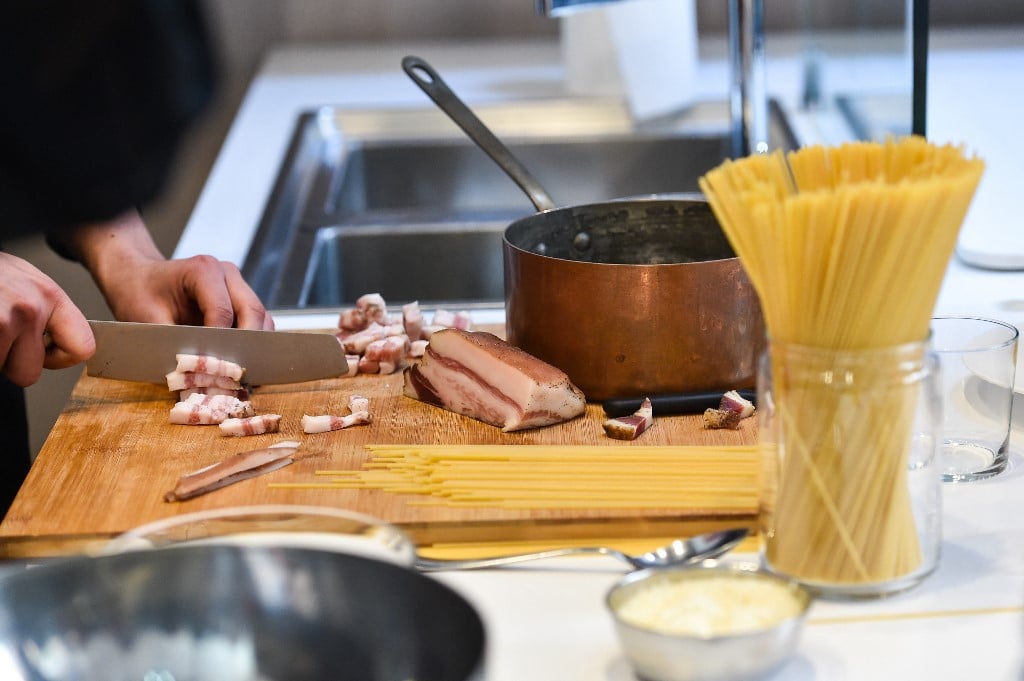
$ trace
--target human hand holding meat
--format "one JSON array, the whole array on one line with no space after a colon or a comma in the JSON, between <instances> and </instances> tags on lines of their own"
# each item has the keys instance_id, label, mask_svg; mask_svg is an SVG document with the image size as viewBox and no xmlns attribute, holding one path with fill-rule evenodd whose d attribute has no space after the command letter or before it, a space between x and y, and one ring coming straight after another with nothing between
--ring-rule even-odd
<instances>
[{"instance_id":1,"label":"human hand holding meat","mask_svg":"<svg viewBox=\"0 0 1024 681\"><path fill-rule=\"evenodd\" d=\"M185 259L168 260L159 252L138 212L130 211L113 221L82 226L64 238L64 243L68 249L91 273L117 320L171 324L187 324L272 330L275 325L259 298L245 282L236 266L209 256L196 256Z\"/></svg>"},{"instance_id":2,"label":"human hand holding meat","mask_svg":"<svg viewBox=\"0 0 1024 681\"><path fill-rule=\"evenodd\" d=\"M22 387L34 384L39 379L43 368L58 369L69 367L90 357L95 349L95 341L86 319L64 291L49 277L29 263L12 255L0 252L0 359L3 373L14 383Z\"/></svg>"}]
</instances>

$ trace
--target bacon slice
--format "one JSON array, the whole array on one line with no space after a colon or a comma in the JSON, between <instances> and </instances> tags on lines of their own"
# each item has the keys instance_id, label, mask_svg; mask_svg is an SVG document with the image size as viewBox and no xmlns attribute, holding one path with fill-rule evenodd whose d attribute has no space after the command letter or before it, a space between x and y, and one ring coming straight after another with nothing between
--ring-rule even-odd
<instances>
[{"instance_id":1,"label":"bacon slice","mask_svg":"<svg viewBox=\"0 0 1024 681\"><path fill-rule=\"evenodd\" d=\"M253 416L255 411L251 403L228 395L215 395L193 394L175 404L170 411L170 422L174 424L191 425L206 425L219 424L229 418L244 418Z\"/></svg>"},{"instance_id":2,"label":"bacon slice","mask_svg":"<svg viewBox=\"0 0 1024 681\"><path fill-rule=\"evenodd\" d=\"M179 391L179 401L185 401L192 395L224 395L234 397L245 402L250 399L249 390L244 386L237 389L228 389L212 387L197 387L189 388Z\"/></svg>"},{"instance_id":3,"label":"bacon slice","mask_svg":"<svg viewBox=\"0 0 1024 681\"><path fill-rule=\"evenodd\" d=\"M603 424L603 428L606 434L613 439L628 440L634 440L654 424L652 403L649 398L645 398L636 412L630 415L608 419Z\"/></svg>"},{"instance_id":4,"label":"bacon slice","mask_svg":"<svg viewBox=\"0 0 1024 681\"><path fill-rule=\"evenodd\" d=\"M433 333L421 363L408 367L404 373L404 395L420 400L501 428L507 432L549 425L571 419L585 412L585 397L564 372L486 332L472 332L451 328Z\"/></svg>"},{"instance_id":5,"label":"bacon slice","mask_svg":"<svg viewBox=\"0 0 1024 681\"><path fill-rule=\"evenodd\" d=\"M237 363L211 356L191 354L176 354L177 363L176 372L183 373L187 372L227 377L237 382L241 381L246 370Z\"/></svg>"},{"instance_id":6,"label":"bacon slice","mask_svg":"<svg viewBox=\"0 0 1024 681\"><path fill-rule=\"evenodd\" d=\"M261 414L244 418L229 418L220 423L219 427L222 434L241 437L274 432L278 432L281 418L281 414Z\"/></svg>"},{"instance_id":7,"label":"bacon slice","mask_svg":"<svg viewBox=\"0 0 1024 681\"><path fill-rule=\"evenodd\" d=\"M320 433L343 429L356 425L371 424L373 419L368 412L361 411L342 416L328 414L322 415L303 415L301 422L304 433L309 434Z\"/></svg>"},{"instance_id":8,"label":"bacon slice","mask_svg":"<svg viewBox=\"0 0 1024 681\"><path fill-rule=\"evenodd\" d=\"M176 486L164 496L165 501L170 502L181 501L201 495L240 481L270 472L285 467L293 462L293 456L298 450L301 443L293 441L283 441L265 448L236 454L222 461L181 476Z\"/></svg>"},{"instance_id":9,"label":"bacon slice","mask_svg":"<svg viewBox=\"0 0 1024 681\"><path fill-rule=\"evenodd\" d=\"M174 371L166 375L168 390L177 391L199 387L214 387L231 390L238 390L242 388L241 384L236 380L229 377L195 372L182 372Z\"/></svg>"}]
</instances>

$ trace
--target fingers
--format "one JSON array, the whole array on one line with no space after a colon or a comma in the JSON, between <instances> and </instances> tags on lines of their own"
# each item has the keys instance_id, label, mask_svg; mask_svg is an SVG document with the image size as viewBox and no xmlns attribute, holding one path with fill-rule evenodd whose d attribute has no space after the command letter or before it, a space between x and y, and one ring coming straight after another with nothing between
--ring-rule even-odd
<instances>
[{"instance_id":1,"label":"fingers","mask_svg":"<svg viewBox=\"0 0 1024 681\"><path fill-rule=\"evenodd\" d=\"M237 266L229 262L220 261L210 256L195 256L186 261L194 271L195 276L194 283L189 292L194 302L201 312L204 325L225 327L232 326L250 329L273 329L273 319L267 312L259 298L244 280Z\"/></svg>"},{"instance_id":2,"label":"fingers","mask_svg":"<svg viewBox=\"0 0 1024 681\"><path fill-rule=\"evenodd\" d=\"M259 329L273 329L273 321L258 297L244 280L237 266L208 255L199 255L173 260L143 258L139 260L131 271L121 272L115 277L108 274L104 277L102 289L114 315L118 320L170 324L199 324L207 326Z\"/></svg>"},{"instance_id":3,"label":"fingers","mask_svg":"<svg viewBox=\"0 0 1024 681\"><path fill-rule=\"evenodd\" d=\"M92 355L95 348L91 330L86 320L64 291L51 279L25 261L6 254L0 254L0 270L3 276L0 285L0 357L2 361L2 372L14 383L21 386L31 385L39 379L43 368L64 368L76 364Z\"/></svg>"},{"instance_id":4,"label":"fingers","mask_svg":"<svg viewBox=\"0 0 1024 681\"><path fill-rule=\"evenodd\" d=\"M225 270L225 281L235 314L235 325L239 328L270 330L274 330L274 321L258 297L245 281L237 267L230 263L221 263Z\"/></svg>"}]
</instances>

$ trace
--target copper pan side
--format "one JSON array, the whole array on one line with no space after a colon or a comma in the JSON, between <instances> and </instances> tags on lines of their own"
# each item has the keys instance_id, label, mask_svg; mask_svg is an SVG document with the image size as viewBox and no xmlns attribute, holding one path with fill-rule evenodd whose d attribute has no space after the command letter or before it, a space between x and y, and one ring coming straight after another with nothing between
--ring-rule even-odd
<instances>
[{"instance_id":1,"label":"copper pan side","mask_svg":"<svg viewBox=\"0 0 1024 681\"><path fill-rule=\"evenodd\" d=\"M736 389L754 387L757 358L765 346L765 330L758 297L705 200L644 199L584 205L547 211L518 220L506 229L503 247L507 337L511 343L565 371L590 401L670 392Z\"/></svg>"}]
</instances>

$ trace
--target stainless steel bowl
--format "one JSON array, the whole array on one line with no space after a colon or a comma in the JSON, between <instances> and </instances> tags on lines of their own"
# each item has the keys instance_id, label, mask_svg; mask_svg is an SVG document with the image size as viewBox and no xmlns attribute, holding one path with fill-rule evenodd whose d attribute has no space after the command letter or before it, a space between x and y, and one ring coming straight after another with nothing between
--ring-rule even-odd
<instances>
[{"instance_id":1,"label":"stainless steel bowl","mask_svg":"<svg viewBox=\"0 0 1024 681\"><path fill-rule=\"evenodd\" d=\"M638 675L647 681L735 681L758 678L781 666L794 652L811 599L809 593L796 583L762 571L752 564L706 561L700 565L675 569L649 569L631 573L618 582L607 594L606 604L612 615L624 653ZM738 585L759 582L792 598L796 613L766 626L734 633L667 633L667 629L656 625L639 626L623 617L623 606L643 590L669 587L684 582L701 589L702 596L713 599L719 592L710 589L712 579L717 589L732 583Z\"/></svg>"},{"instance_id":2,"label":"stainless steel bowl","mask_svg":"<svg viewBox=\"0 0 1024 681\"><path fill-rule=\"evenodd\" d=\"M461 681L483 677L485 633L480 617L470 603L440 582L391 563L343 553L294 548L217 545L183 546L67 560L25 570L0 580L0 678L12 681L42 680L113 681L311 681L355 679L362 681Z\"/></svg>"}]
</instances>

